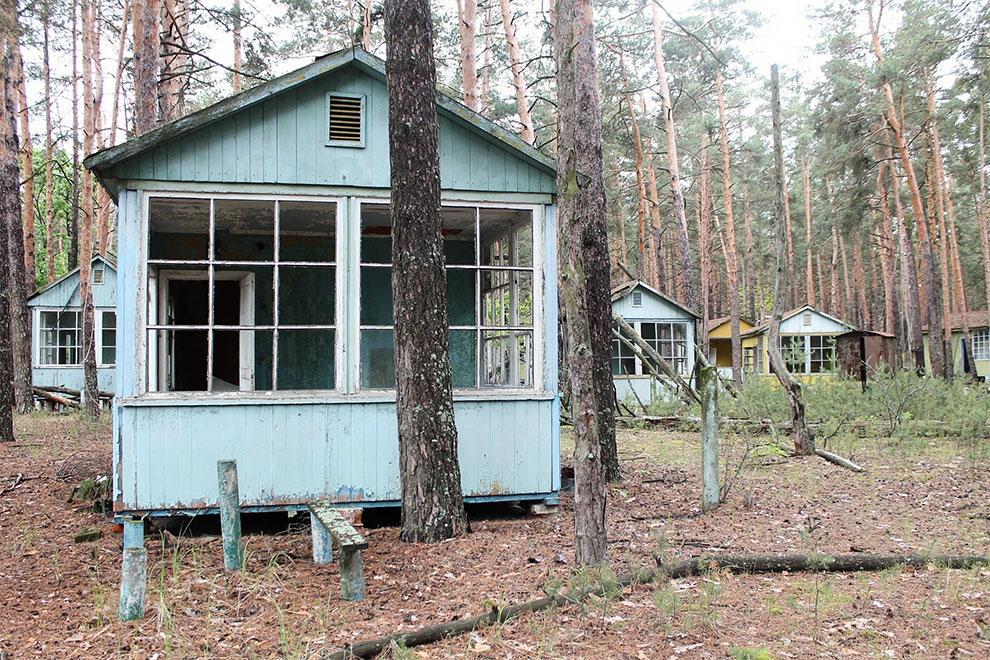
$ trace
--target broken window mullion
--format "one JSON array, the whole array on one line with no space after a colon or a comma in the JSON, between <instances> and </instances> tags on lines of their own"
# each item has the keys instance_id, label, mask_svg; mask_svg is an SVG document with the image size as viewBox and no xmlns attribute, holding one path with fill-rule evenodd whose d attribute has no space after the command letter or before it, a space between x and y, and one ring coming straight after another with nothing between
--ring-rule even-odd
<instances>
[{"instance_id":1,"label":"broken window mullion","mask_svg":"<svg viewBox=\"0 0 990 660\"><path fill-rule=\"evenodd\" d=\"M273 277L273 316L274 328L272 341L273 345L272 364L272 391L278 390L278 359L279 353L278 346L279 338L280 304L279 300L280 286L280 269L279 265L280 253L280 201L275 199L274 208L274 256Z\"/></svg>"}]
</instances>

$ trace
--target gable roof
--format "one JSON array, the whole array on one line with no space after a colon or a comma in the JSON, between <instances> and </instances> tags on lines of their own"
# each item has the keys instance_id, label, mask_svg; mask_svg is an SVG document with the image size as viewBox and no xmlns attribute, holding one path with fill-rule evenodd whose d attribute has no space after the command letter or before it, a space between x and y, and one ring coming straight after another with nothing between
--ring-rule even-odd
<instances>
[{"instance_id":1,"label":"gable roof","mask_svg":"<svg viewBox=\"0 0 990 660\"><path fill-rule=\"evenodd\" d=\"M84 160L84 166L100 176L122 162L213 124L235 113L258 104L270 98L347 66L353 66L374 78L386 81L386 62L355 45L321 57L310 64L225 99L203 109L161 126L149 132L93 154ZM507 149L544 172L555 174L556 161L509 131L495 124L439 89L436 95L438 111L473 132Z\"/></svg>"},{"instance_id":2,"label":"gable roof","mask_svg":"<svg viewBox=\"0 0 990 660\"><path fill-rule=\"evenodd\" d=\"M807 311L818 315L830 320L851 330L857 329L847 322L817 309L810 305L806 304L797 308L784 312L781 319L781 323ZM768 331L771 318L764 318L761 323L743 335L746 336L755 336L763 334Z\"/></svg>"},{"instance_id":3,"label":"gable roof","mask_svg":"<svg viewBox=\"0 0 990 660\"><path fill-rule=\"evenodd\" d=\"M636 289L641 287L653 295L682 310L693 317L700 319L702 317L690 308L645 283L641 280L635 279L613 286L611 290L611 300L613 304L619 300L626 297Z\"/></svg>"},{"instance_id":4,"label":"gable roof","mask_svg":"<svg viewBox=\"0 0 990 660\"><path fill-rule=\"evenodd\" d=\"M49 283L38 289L27 298L27 303L34 299L72 277L77 276L80 270L79 265L58 279ZM91 260L91 265L101 261L116 274L116 262L114 258L108 255L105 257L97 253Z\"/></svg>"},{"instance_id":5,"label":"gable roof","mask_svg":"<svg viewBox=\"0 0 990 660\"><path fill-rule=\"evenodd\" d=\"M709 332L732 320L730 316L721 316L707 321L707 328ZM740 322L745 323L751 327L757 325L750 317L740 316Z\"/></svg>"},{"instance_id":6,"label":"gable roof","mask_svg":"<svg viewBox=\"0 0 990 660\"><path fill-rule=\"evenodd\" d=\"M965 319L968 326L971 330L990 327L990 311L984 310L974 310L966 313ZM951 313L949 318L952 331L962 331L963 327L963 316L961 312ZM923 333L928 333L929 329L928 324L923 325Z\"/></svg>"}]
</instances>

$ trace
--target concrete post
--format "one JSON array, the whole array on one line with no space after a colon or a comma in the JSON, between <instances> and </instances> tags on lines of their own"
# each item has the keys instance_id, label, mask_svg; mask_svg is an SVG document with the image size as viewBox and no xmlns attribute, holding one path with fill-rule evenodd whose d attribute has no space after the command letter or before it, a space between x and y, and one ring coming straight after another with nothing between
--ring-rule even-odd
<instances>
[{"instance_id":1,"label":"concrete post","mask_svg":"<svg viewBox=\"0 0 990 660\"><path fill-rule=\"evenodd\" d=\"M315 514L310 514L311 523L312 543L313 559L315 564L327 564L332 562L332 539L328 529L319 519Z\"/></svg>"},{"instance_id":2,"label":"concrete post","mask_svg":"<svg viewBox=\"0 0 990 660\"><path fill-rule=\"evenodd\" d=\"M144 547L144 521L139 518L129 518L124 521L122 572L120 587L119 612L120 621L128 621L141 619L144 615L146 598L147 582L147 551Z\"/></svg>"},{"instance_id":3,"label":"concrete post","mask_svg":"<svg viewBox=\"0 0 990 660\"><path fill-rule=\"evenodd\" d=\"M236 460L222 460L217 462L219 490L219 504L225 568L229 570L242 570L244 561L243 550L241 539L241 528Z\"/></svg>"},{"instance_id":4,"label":"concrete post","mask_svg":"<svg viewBox=\"0 0 990 660\"><path fill-rule=\"evenodd\" d=\"M340 570L342 595L345 600L358 601L364 599L365 595L364 564L362 551L344 548L340 551Z\"/></svg>"},{"instance_id":5,"label":"concrete post","mask_svg":"<svg viewBox=\"0 0 990 660\"><path fill-rule=\"evenodd\" d=\"M702 438L702 510L706 512L713 510L720 505L719 462L719 438L717 402L719 381L717 367L710 366L701 369L702 393L701 391L702 407L701 432Z\"/></svg>"}]
</instances>

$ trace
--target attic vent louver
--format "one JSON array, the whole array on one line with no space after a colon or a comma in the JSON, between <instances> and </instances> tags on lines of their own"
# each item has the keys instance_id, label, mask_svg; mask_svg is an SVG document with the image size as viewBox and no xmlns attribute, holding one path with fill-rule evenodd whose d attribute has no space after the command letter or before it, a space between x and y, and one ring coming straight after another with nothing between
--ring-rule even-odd
<instances>
[{"instance_id":1,"label":"attic vent louver","mask_svg":"<svg viewBox=\"0 0 990 660\"><path fill-rule=\"evenodd\" d=\"M334 93L329 93L327 97L328 119L328 144L334 146L341 146L364 147L364 97L353 95Z\"/></svg>"},{"instance_id":2,"label":"attic vent louver","mask_svg":"<svg viewBox=\"0 0 990 660\"><path fill-rule=\"evenodd\" d=\"M643 296L641 291L635 291L632 298L634 307L642 307L643 303Z\"/></svg>"}]
</instances>

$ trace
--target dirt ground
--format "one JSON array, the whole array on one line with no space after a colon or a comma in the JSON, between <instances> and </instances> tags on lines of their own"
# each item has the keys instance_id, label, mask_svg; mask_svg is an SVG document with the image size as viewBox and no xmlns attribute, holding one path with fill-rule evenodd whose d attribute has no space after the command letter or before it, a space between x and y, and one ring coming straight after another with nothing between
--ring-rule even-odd
<instances>
[{"instance_id":1,"label":"dirt ground","mask_svg":"<svg viewBox=\"0 0 990 660\"><path fill-rule=\"evenodd\" d=\"M471 535L433 547L401 544L393 519L367 516L367 600L355 604L341 601L337 565L314 566L306 518L250 521L261 532L247 536L247 569L238 575L223 571L220 540L211 534L149 536L148 612L142 621L124 624L116 620L121 539L108 516L66 501L84 477L110 472L109 422L89 423L74 415L17 417L18 443L0 446L0 652L13 657L310 657L362 639L478 613L497 605L521 602L590 578L573 572L571 503L566 494L556 515L533 517L512 506L471 510ZM696 434L627 429L620 434L620 450L627 479L610 490L608 574L652 563L656 554L673 559L720 552L791 553L901 552L987 554L990 550L990 463L952 441L932 439L894 446L884 440L862 440L837 448L869 469L859 476L818 459L758 458L738 475L726 504L714 513L700 515L699 446ZM990 657L990 569L952 570L931 567L856 574L710 575L667 583L638 586L585 603L521 617L503 625L411 651L395 649L394 656L693 658L918 657ZM72 536L89 527L104 532L97 541L75 543ZM741 439L728 437L725 445L738 448Z\"/></svg>"}]
</instances>

